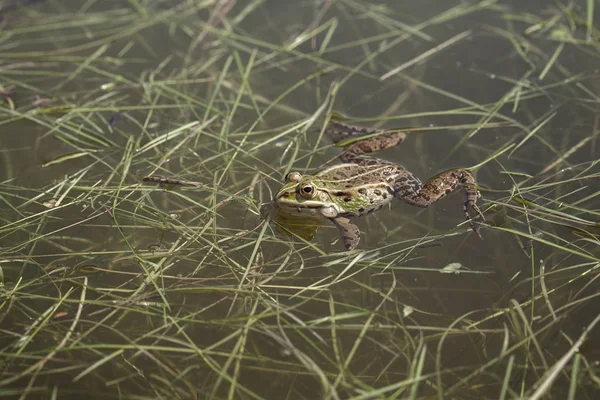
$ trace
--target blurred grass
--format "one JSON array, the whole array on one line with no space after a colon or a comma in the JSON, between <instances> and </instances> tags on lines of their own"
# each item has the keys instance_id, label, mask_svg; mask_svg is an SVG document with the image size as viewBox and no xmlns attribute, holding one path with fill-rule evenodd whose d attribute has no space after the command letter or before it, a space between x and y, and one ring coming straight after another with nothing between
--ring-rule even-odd
<instances>
[{"instance_id":1,"label":"blurred grass","mask_svg":"<svg viewBox=\"0 0 600 400\"><path fill-rule=\"evenodd\" d=\"M0 21L0 353L0 396L10 398L288 398L293 399L540 398L593 399L600 385L598 357L599 189L599 32L594 1L555 2L540 10L502 1L384 4L347 0L294 3L219 0L198 2L137 0L128 2L12 2ZM279 235L259 218L261 204L269 201L288 170L311 170L336 159L337 152L322 135L323 117L333 109L352 116L358 124L406 128L408 143L384 155L426 178L449 166L475 166L488 222L482 242L466 232L455 197L424 211L399 205L358 221L365 239L354 253L341 252L334 228L323 226L315 239L307 242ZM142 177L153 174L199 182L197 187L167 188L142 182Z\"/></svg>"}]
</instances>

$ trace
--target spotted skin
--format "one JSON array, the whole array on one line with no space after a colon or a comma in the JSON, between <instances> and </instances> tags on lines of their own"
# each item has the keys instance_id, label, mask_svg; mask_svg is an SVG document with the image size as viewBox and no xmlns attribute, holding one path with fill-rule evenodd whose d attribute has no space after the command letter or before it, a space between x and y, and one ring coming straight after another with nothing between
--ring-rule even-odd
<instances>
[{"instance_id":1,"label":"spotted skin","mask_svg":"<svg viewBox=\"0 0 600 400\"><path fill-rule=\"evenodd\" d=\"M335 165L308 175L292 172L286 178L286 182L275 197L275 206L287 213L298 214L313 218L327 218L338 228L347 251L356 248L360 240L360 233L357 227L350 221L348 217L358 217L378 210L396 198L406 203L420 207L428 207L458 188L463 187L466 193L466 200L463 207L466 219L473 230L481 237L478 226L473 220L478 216L484 217L476 203L479 196L474 177L470 171L461 168L445 171L430 178L424 183L400 165L370 156L371 153L399 145L407 137L403 132L395 131L386 132L376 129L349 125L331 120L326 133L333 139L334 143L367 135L378 135L353 142L345 146L339 157L343 164Z\"/></svg>"}]
</instances>

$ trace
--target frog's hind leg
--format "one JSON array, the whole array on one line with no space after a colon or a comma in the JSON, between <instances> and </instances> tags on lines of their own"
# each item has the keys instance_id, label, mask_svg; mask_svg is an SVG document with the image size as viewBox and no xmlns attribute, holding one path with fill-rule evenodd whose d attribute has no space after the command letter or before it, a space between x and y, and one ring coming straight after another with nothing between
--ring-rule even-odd
<instances>
[{"instance_id":1,"label":"frog's hind leg","mask_svg":"<svg viewBox=\"0 0 600 400\"><path fill-rule=\"evenodd\" d=\"M359 165L390 164L390 162L367 156L369 154L399 145L406 137L405 133L398 131L388 131L345 124L334 121L331 121L327 129L327 133L332 139L335 144L345 139L380 133L377 136L369 137L350 144L344 147L344 150L339 157L342 162L349 163L354 163Z\"/></svg>"},{"instance_id":2,"label":"frog's hind leg","mask_svg":"<svg viewBox=\"0 0 600 400\"><path fill-rule=\"evenodd\" d=\"M380 132L384 132L382 130L375 128L365 127L354 125L347 124L333 120L330 120L325 131L335 144L336 143L351 138L364 136Z\"/></svg>"},{"instance_id":3,"label":"frog's hind leg","mask_svg":"<svg viewBox=\"0 0 600 400\"><path fill-rule=\"evenodd\" d=\"M390 162L366 155L377 152L388 148L395 147L405 140L406 135L402 132L388 132L353 143L345 147L344 150L339 157L343 162L349 162L362 165L387 164L392 164Z\"/></svg>"},{"instance_id":4,"label":"frog's hind leg","mask_svg":"<svg viewBox=\"0 0 600 400\"><path fill-rule=\"evenodd\" d=\"M464 187L466 194L466 200L463 206L465 218L469 223L474 232L481 237L478 225L475 224L474 219L479 215L484 221L485 219L476 202L480 195L477 189L474 177L471 172L465 169L455 169L440 173L427 180L424 184L417 178L408 171L404 171L395 179L393 184L395 197L409 204L421 207L428 207L432 204L448 195L460 186Z\"/></svg>"}]
</instances>

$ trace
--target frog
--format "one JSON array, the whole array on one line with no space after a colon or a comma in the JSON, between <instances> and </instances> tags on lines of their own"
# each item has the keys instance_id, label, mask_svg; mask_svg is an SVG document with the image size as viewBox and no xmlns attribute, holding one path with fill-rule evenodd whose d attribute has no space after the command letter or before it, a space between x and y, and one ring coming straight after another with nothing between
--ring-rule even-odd
<instances>
[{"instance_id":1,"label":"frog","mask_svg":"<svg viewBox=\"0 0 600 400\"><path fill-rule=\"evenodd\" d=\"M309 174L292 171L286 174L283 186L277 191L273 201L275 209L280 214L331 222L338 230L344 246L347 251L356 249L360 241L360 229L352 222L353 218L370 214L386 206L395 198L410 205L426 209L459 188L463 188L466 196L463 206L465 218L472 230L481 238L478 219L486 220L476 202L481 196L473 172L465 168L455 168L438 173L422 183L419 178L399 164L375 157L371 154L400 145L408 136L401 130L385 130L348 124L344 122L330 119L325 128L325 133L343 150L338 157L341 163L329 166Z\"/></svg>"}]
</instances>

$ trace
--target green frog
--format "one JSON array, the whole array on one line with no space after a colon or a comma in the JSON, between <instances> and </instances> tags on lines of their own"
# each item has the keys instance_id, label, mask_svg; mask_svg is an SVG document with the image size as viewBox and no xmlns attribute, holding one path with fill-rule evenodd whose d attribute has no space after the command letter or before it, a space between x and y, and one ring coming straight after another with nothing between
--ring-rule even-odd
<instances>
[{"instance_id":1,"label":"green frog","mask_svg":"<svg viewBox=\"0 0 600 400\"><path fill-rule=\"evenodd\" d=\"M406 137L405 133L398 131L388 131L351 125L336 121L330 121L325 131L336 144L347 139L358 138L358 140L344 146L339 158L343 163L325 168L310 175L303 175L298 172L291 172L286 175L284 184L274 198L274 206L278 214L322 220L329 220L338 228L346 250L356 249L360 239L360 230L348 218L357 217L377 211L396 198L406 203L420 207L428 207L458 188L463 187L466 193L464 208L465 217L474 232L481 238L478 226L473 220L478 216L484 217L476 203L480 196L474 177L469 170L460 168L444 171L432 177L423 183L415 176L400 165L370 156L368 154L399 145Z\"/></svg>"}]
</instances>

